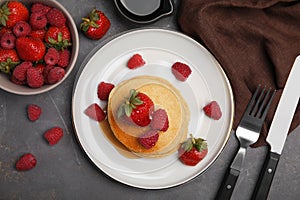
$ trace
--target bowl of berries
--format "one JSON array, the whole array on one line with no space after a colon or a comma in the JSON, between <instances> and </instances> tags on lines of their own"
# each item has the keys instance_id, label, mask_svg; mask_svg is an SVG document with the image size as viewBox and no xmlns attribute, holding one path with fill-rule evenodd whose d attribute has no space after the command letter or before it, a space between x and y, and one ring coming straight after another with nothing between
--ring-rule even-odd
<instances>
[{"instance_id":1,"label":"bowl of berries","mask_svg":"<svg viewBox=\"0 0 300 200\"><path fill-rule=\"evenodd\" d=\"M11 93L22 95L33 95L46 92L56 87L66 79L74 67L79 53L79 38L76 25L72 17L66 9L58 2L54 0L43 1L39 0L5 1L0 1L0 88Z\"/></svg>"}]
</instances>

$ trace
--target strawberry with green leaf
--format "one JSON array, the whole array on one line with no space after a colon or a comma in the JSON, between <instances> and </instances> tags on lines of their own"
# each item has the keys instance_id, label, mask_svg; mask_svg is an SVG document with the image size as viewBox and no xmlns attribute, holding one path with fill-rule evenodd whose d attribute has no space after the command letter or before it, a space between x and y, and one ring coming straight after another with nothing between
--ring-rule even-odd
<instances>
[{"instance_id":1,"label":"strawberry with green leaf","mask_svg":"<svg viewBox=\"0 0 300 200\"><path fill-rule=\"evenodd\" d=\"M0 48L0 71L5 73L8 74L12 74L13 71L16 65L18 65L20 62L19 56L18 55L16 51L17 50L11 49L4 49Z\"/></svg>"},{"instance_id":2,"label":"strawberry with green leaf","mask_svg":"<svg viewBox=\"0 0 300 200\"><path fill-rule=\"evenodd\" d=\"M17 22L22 21L28 21L29 17L29 12L26 6L22 3L18 1L8 1L2 5L0 9L0 24L5 27L9 28L13 28Z\"/></svg>"},{"instance_id":3,"label":"strawberry with green leaf","mask_svg":"<svg viewBox=\"0 0 300 200\"><path fill-rule=\"evenodd\" d=\"M149 125L151 121L150 116L151 116L153 112L154 104L152 100L145 94L141 92L139 92L134 89L132 89L131 91L130 89L130 94L129 98L125 101L125 103L120 106L118 112L118 118L122 119L128 122L132 121L137 125L143 127Z\"/></svg>"},{"instance_id":4,"label":"strawberry with green leaf","mask_svg":"<svg viewBox=\"0 0 300 200\"><path fill-rule=\"evenodd\" d=\"M110 20L106 17L104 13L98 10L94 9L93 9L86 18L82 18L83 22L81 23L80 28L87 37L94 40L97 40L103 37L109 29L110 27Z\"/></svg>"},{"instance_id":5,"label":"strawberry with green leaf","mask_svg":"<svg viewBox=\"0 0 300 200\"><path fill-rule=\"evenodd\" d=\"M59 27L54 26L50 26L47 31L45 35L46 46L49 48L53 47L57 49L58 50L62 50L67 48L71 46L72 45L71 40L71 36L69 28L67 26Z\"/></svg>"},{"instance_id":6,"label":"strawberry with green leaf","mask_svg":"<svg viewBox=\"0 0 300 200\"><path fill-rule=\"evenodd\" d=\"M207 154L208 152L207 143L204 139L200 138L194 138L191 134L189 138L183 143L181 145L178 151L179 155L179 158L182 163L186 165L193 166L197 165Z\"/></svg>"}]
</instances>

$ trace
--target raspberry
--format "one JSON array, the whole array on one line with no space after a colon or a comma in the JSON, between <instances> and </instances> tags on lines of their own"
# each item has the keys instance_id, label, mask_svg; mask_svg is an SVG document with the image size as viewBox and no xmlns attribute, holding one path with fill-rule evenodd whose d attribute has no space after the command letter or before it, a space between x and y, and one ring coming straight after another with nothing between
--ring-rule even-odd
<instances>
[{"instance_id":1,"label":"raspberry","mask_svg":"<svg viewBox=\"0 0 300 200\"><path fill-rule=\"evenodd\" d=\"M150 125L153 130L166 131L169 127L169 122L167 112L163 109L158 109L153 113L152 118Z\"/></svg>"},{"instance_id":2,"label":"raspberry","mask_svg":"<svg viewBox=\"0 0 300 200\"><path fill-rule=\"evenodd\" d=\"M97 93L99 99L102 100L108 100L109 95L111 91L114 87L114 85L110 83L108 83L101 81L103 82L101 82L98 84Z\"/></svg>"},{"instance_id":3,"label":"raspberry","mask_svg":"<svg viewBox=\"0 0 300 200\"><path fill-rule=\"evenodd\" d=\"M14 33L16 37L23 37L28 35L31 31L31 27L27 22L23 21L18 21L20 22L17 22L15 26L13 28L13 33Z\"/></svg>"},{"instance_id":4,"label":"raspberry","mask_svg":"<svg viewBox=\"0 0 300 200\"><path fill-rule=\"evenodd\" d=\"M135 54L128 60L127 65L127 67L130 69L134 69L142 66L146 63L145 62L140 54Z\"/></svg>"},{"instance_id":5,"label":"raspberry","mask_svg":"<svg viewBox=\"0 0 300 200\"><path fill-rule=\"evenodd\" d=\"M68 66L70 58L70 51L67 49L63 49L65 50L59 51L59 59L57 64L62 67L63 67L63 68Z\"/></svg>"},{"instance_id":6,"label":"raspberry","mask_svg":"<svg viewBox=\"0 0 300 200\"><path fill-rule=\"evenodd\" d=\"M12 49L16 46L15 45L16 38L13 33L6 33L2 35L0 43L2 48L5 49Z\"/></svg>"},{"instance_id":7,"label":"raspberry","mask_svg":"<svg viewBox=\"0 0 300 200\"><path fill-rule=\"evenodd\" d=\"M44 137L48 142L50 146L51 145L52 146L58 143L61 138L62 138L64 133L63 134L63 129L59 127L54 127L50 129L45 132Z\"/></svg>"},{"instance_id":8,"label":"raspberry","mask_svg":"<svg viewBox=\"0 0 300 200\"><path fill-rule=\"evenodd\" d=\"M49 72L47 76L47 83L52 84L56 83L63 79L63 78L65 75L65 70L63 68L59 67L55 67L53 68L49 71Z\"/></svg>"},{"instance_id":9,"label":"raspberry","mask_svg":"<svg viewBox=\"0 0 300 200\"><path fill-rule=\"evenodd\" d=\"M153 148L151 147L155 146L156 142L158 141L159 135L157 130L149 130L138 138L139 143L145 148L148 149Z\"/></svg>"},{"instance_id":10,"label":"raspberry","mask_svg":"<svg viewBox=\"0 0 300 200\"><path fill-rule=\"evenodd\" d=\"M29 35L30 36L34 38L38 38L43 41L45 37L46 31L45 29L42 29L38 30L32 30Z\"/></svg>"},{"instance_id":11,"label":"raspberry","mask_svg":"<svg viewBox=\"0 0 300 200\"><path fill-rule=\"evenodd\" d=\"M18 161L17 161L15 166L17 170L22 171L29 170L35 167L37 162L35 157L34 155L30 153L25 153L27 154L22 155Z\"/></svg>"},{"instance_id":12,"label":"raspberry","mask_svg":"<svg viewBox=\"0 0 300 200\"><path fill-rule=\"evenodd\" d=\"M48 78L47 78L50 71L50 70L54 68L54 66L50 65L46 65L43 71L43 75L45 83L50 84L48 82Z\"/></svg>"},{"instance_id":13,"label":"raspberry","mask_svg":"<svg viewBox=\"0 0 300 200\"><path fill-rule=\"evenodd\" d=\"M203 107L203 110L207 116L213 119L218 120L221 118L222 114L219 104L215 101L211 101L210 103Z\"/></svg>"},{"instance_id":14,"label":"raspberry","mask_svg":"<svg viewBox=\"0 0 300 200\"><path fill-rule=\"evenodd\" d=\"M19 80L20 81L25 81L27 76L27 70L32 67L32 63L28 61L25 61L20 64L16 66L13 72L13 76Z\"/></svg>"},{"instance_id":15,"label":"raspberry","mask_svg":"<svg viewBox=\"0 0 300 200\"><path fill-rule=\"evenodd\" d=\"M38 69L39 72L43 75L45 67L46 66L42 63L39 63L35 65L35 68Z\"/></svg>"},{"instance_id":16,"label":"raspberry","mask_svg":"<svg viewBox=\"0 0 300 200\"><path fill-rule=\"evenodd\" d=\"M98 104L94 103L90 105L85 109L84 113L90 118L94 120L99 122L104 120L106 116L105 112L103 110Z\"/></svg>"},{"instance_id":17,"label":"raspberry","mask_svg":"<svg viewBox=\"0 0 300 200\"><path fill-rule=\"evenodd\" d=\"M33 30L45 29L44 28L46 27L47 23L47 19L45 15L40 12L35 12L37 13L32 13L30 16L29 23L31 26Z\"/></svg>"},{"instance_id":18,"label":"raspberry","mask_svg":"<svg viewBox=\"0 0 300 200\"><path fill-rule=\"evenodd\" d=\"M21 81L19 80L14 76L12 76L14 75L10 76L11 83L12 82L17 85L24 85L28 82L24 81Z\"/></svg>"},{"instance_id":19,"label":"raspberry","mask_svg":"<svg viewBox=\"0 0 300 200\"><path fill-rule=\"evenodd\" d=\"M186 81L187 79L190 75L192 71L190 67L186 64L179 62L175 62L172 66L172 72L176 78L177 79L181 81Z\"/></svg>"},{"instance_id":20,"label":"raspberry","mask_svg":"<svg viewBox=\"0 0 300 200\"><path fill-rule=\"evenodd\" d=\"M31 12L34 13L40 13L46 15L51 8L51 7L45 5L41 3L35 3L33 4L32 4L31 8Z\"/></svg>"},{"instance_id":21,"label":"raspberry","mask_svg":"<svg viewBox=\"0 0 300 200\"><path fill-rule=\"evenodd\" d=\"M27 84L32 88L38 88L42 86L43 86L44 82L44 79L42 75L39 70L33 67L27 69Z\"/></svg>"},{"instance_id":22,"label":"raspberry","mask_svg":"<svg viewBox=\"0 0 300 200\"><path fill-rule=\"evenodd\" d=\"M44 57L44 59L45 63L49 65L53 65L57 64L57 63L59 59L59 53L56 49L52 47L53 48L49 48L46 53Z\"/></svg>"},{"instance_id":23,"label":"raspberry","mask_svg":"<svg viewBox=\"0 0 300 200\"><path fill-rule=\"evenodd\" d=\"M34 121L38 120L41 114L42 114L42 110L39 106L34 104L30 104L29 106L28 104L27 111L27 115L30 121Z\"/></svg>"},{"instance_id":24,"label":"raspberry","mask_svg":"<svg viewBox=\"0 0 300 200\"><path fill-rule=\"evenodd\" d=\"M63 27L66 23L66 19L63 13L59 10L55 8L52 8L46 15L47 18L50 25L58 27Z\"/></svg>"}]
</instances>

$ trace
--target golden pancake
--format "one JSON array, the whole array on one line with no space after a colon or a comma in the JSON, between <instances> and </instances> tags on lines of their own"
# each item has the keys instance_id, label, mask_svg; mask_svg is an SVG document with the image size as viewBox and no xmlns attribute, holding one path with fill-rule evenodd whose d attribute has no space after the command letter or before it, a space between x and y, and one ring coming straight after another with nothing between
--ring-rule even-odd
<instances>
[{"instance_id":1,"label":"golden pancake","mask_svg":"<svg viewBox=\"0 0 300 200\"><path fill-rule=\"evenodd\" d=\"M179 91L166 80L161 78L150 76L140 76L124 81L117 85L111 92L109 97L107 111L109 124L114 135L121 143L131 151L142 157L160 157L169 155L178 149L180 143L186 139L187 135L188 127L190 116L189 109L185 101ZM129 124L117 118L117 112L120 106L125 100L129 96L129 92L132 88L149 96L154 104L154 109L163 108L167 113L169 121L169 126L168 130L164 132L160 131L159 134L159 138L155 146L149 149L144 148L138 141L138 137L151 128L149 126L141 127Z\"/></svg>"}]
</instances>

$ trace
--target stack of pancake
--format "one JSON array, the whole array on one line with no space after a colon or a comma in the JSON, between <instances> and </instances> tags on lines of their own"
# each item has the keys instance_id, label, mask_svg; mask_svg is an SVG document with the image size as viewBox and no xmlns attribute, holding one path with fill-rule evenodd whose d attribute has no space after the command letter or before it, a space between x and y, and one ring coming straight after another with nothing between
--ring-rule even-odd
<instances>
[{"instance_id":1,"label":"stack of pancake","mask_svg":"<svg viewBox=\"0 0 300 200\"><path fill-rule=\"evenodd\" d=\"M109 124L114 135L121 143L131 151L141 157L164 157L178 150L180 143L186 140L187 136L189 120L190 120L190 112L187 104L179 91L171 84L166 80L162 78L151 76L138 76L122 82L116 86L111 92L109 97L107 111ZM161 108L165 109L167 113L169 122L169 126L168 130L164 132L160 131L159 134L159 138L155 146L149 149L144 148L138 141L139 136L149 130L151 126L141 127L127 123L118 118L118 110L120 106L128 97L131 89L135 89L139 92L141 92L149 96L154 104L154 110Z\"/></svg>"}]
</instances>

